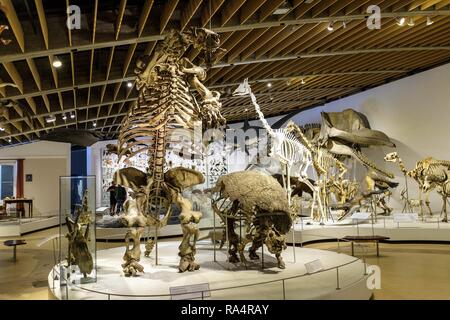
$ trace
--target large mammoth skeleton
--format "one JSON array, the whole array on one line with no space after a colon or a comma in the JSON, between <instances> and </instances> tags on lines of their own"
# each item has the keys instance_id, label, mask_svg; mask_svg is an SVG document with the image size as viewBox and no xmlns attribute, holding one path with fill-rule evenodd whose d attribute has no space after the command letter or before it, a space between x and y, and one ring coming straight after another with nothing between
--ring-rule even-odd
<instances>
[{"instance_id":1,"label":"large mammoth skeleton","mask_svg":"<svg viewBox=\"0 0 450 320\"><path fill-rule=\"evenodd\" d=\"M213 210L221 219L225 225L229 244L229 262L234 263L241 261L246 263L244 252L246 244L251 243L249 254L250 259L255 260L260 258L255 252L265 244L270 252L276 256L279 268L286 268L281 256L282 251L287 248L285 241L285 237L292 225L292 218L286 192L275 178L258 171L242 171L228 174L220 177L215 186L211 189ZM235 230L235 223L240 220L244 221L245 234L241 239Z\"/></svg>"}]
</instances>

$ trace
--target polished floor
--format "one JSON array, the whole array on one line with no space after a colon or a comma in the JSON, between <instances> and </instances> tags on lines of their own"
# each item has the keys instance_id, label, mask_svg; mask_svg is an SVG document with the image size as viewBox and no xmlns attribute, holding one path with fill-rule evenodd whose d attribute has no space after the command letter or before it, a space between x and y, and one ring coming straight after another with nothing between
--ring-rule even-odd
<instances>
[{"instance_id":1,"label":"polished floor","mask_svg":"<svg viewBox=\"0 0 450 320\"><path fill-rule=\"evenodd\" d=\"M360 256L366 254L368 264L380 266L381 272L381 289L374 291L374 300L390 299L450 299L450 245L440 244L380 244L380 257L376 256L374 245L366 244L355 253ZM58 233L58 228L53 228L19 237L26 240L28 244L17 247L17 262L12 261L12 248L2 245L6 238L0 238L0 299L47 299L47 279L48 273L54 263L53 242L49 241L43 244L43 240ZM314 248L337 251L350 254L350 244L341 244L339 249L336 243L309 244L307 248ZM97 242L98 250L115 247L122 246L122 243L116 242L111 243Z\"/></svg>"}]
</instances>

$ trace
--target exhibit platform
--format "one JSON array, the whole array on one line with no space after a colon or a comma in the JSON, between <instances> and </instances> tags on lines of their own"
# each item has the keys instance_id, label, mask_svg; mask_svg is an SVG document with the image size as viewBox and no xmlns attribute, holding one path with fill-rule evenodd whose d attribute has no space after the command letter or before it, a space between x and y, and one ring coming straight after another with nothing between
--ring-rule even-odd
<instances>
[{"instance_id":1,"label":"exhibit platform","mask_svg":"<svg viewBox=\"0 0 450 320\"><path fill-rule=\"evenodd\" d=\"M0 237L9 237L20 236L26 233L32 232L52 227L59 225L59 216L53 216L49 217L43 217L25 218L5 220L0 220Z\"/></svg>"},{"instance_id":2,"label":"exhibit platform","mask_svg":"<svg viewBox=\"0 0 450 320\"><path fill-rule=\"evenodd\" d=\"M249 262L246 269L243 263L233 264L226 262L227 258L226 249L216 250L216 261L214 261L214 250L211 241L203 240L198 243L196 259L201 266L200 270L192 272L178 273L178 241L160 242L158 246L159 263L155 266L155 251L147 258L142 256L140 263L144 266L144 273L137 277L125 277L122 271L121 265L125 247L97 251L97 282L88 284L72 284L60 286L59 266L55 266L48 276L49 286L49 299L87 300L98 299L106 300L131 299L173 300L178 299L211 299L215 300L230 299L256 300L273 299L279 300L288 299L370 299L372 292L367 286L367 266L360 259L344 254L323 250L296 247L294 263L294 248L290 247L282 253L286 266L284 270L277 268L276 258L265 249L263 269L262 260Z\"/></svg>"},{"instance_id":3,"label":"exhibit platform","mask_svg":"<svg viewBox=\"0 0 450 320\"><path fill-rule=\"evenodd\" d=\"M314 222L309 218L298 219L288 235L287 242L299 244L330 240L335 241L346 236L371 236L375 235L389 237L389 242L401 241L412 242L450 242L450 223L445 223L441 221L440 215L426 216L415 221L409 222L404 221L400 222L396 222L393 216L385 216L379 215L376 220L371 218L364 220L359 220L348 218L340 222L328 221L322 225L318 222ZM295 230L295 237L293 238L292 230ZM401 215L400 211L395 213Z\"/></svg>"}]
</instances>

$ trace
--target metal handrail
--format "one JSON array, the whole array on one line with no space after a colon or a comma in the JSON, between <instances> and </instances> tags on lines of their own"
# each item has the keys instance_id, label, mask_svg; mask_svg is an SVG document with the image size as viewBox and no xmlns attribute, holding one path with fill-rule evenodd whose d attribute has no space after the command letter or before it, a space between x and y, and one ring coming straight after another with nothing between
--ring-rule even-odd
<instances>
[{"instance_id":1,"label":"metal handrail","mask_svg":"<svg viewBox=\"0 0 450 320\"><path fill-rule=\"evenodd\" d=\"M281 282L284 289L284 281L289 280L300 278L317 274L322 273L336 269L338 274L338 269L359 261L363 262L365 265L365 261L358 258L356 259L340 265L321 270L311 274L309 273L273 280L255 283L237 286L197 291L193 292L189 292L189 294L202 294L206 292L223 291L225 290L236 289L272 283ZM73 286L81 290L91 292L102 295L108 296L108 300L112 296L123 297L146 298L169 297L176 295L184 295L187 293L171 294L143 295L108 293L95 290L76 285L77 284L70 284ZM365 272L362 277L348 286L350 286L359 281L366 276ZM339 286L339 280L338 283L338 289L342 289ZM283 288L283 293L285 296L285 292ZM59 272L56 273L60 276Z\"/></svg>"}]
</instances>

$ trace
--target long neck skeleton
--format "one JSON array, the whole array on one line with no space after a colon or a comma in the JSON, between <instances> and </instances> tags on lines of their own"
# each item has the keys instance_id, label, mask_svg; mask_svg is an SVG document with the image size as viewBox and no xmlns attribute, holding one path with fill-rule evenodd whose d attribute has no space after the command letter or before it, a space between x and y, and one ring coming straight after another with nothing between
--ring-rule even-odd
<instances>
[{"instance_id":1,"label":"long neck skeleton","mask_svg":"<svg viewBox=\"0 0 450 320\"><path fill-rule=\"evenodd\" d=\"M272 149L271 153L285 168L285 173L286 177L283 180L284 187L287 191L289 206L291 203L290 173L291 167L294 163L300 163L300 168L299 179L306 183L312 190L318 189L312 185L307 178L306 171L312 164L312 154L293 134L286 131L286 129L281 129L273 130L265 118L256 99L248 83L248 79L245 79L243 83L234 91L233 95L240 96L249 95L260 120L264 128L267 130L268 134L272 139ZM319 206L323 217L324 216L320 198L318 196Z\"/></svg>"}]
</instances>

